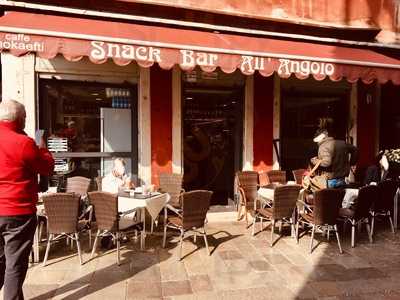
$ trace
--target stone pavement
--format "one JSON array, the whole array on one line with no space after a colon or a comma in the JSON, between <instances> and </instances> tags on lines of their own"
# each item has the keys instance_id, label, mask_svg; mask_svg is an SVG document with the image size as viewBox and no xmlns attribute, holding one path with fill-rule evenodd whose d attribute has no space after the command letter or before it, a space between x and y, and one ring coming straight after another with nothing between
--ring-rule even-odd
<instances>
[{"instance_id":1,"label":"stone pavement","mask_svg":"<svg viewBox=\"0 0 400 300\"><path fill-rule=\"evenodd\" d=\"M116 252L102 253L98 257L89 262L89 251L87 242L83 242L85 265L79 266L77 257L71 250L67 250L64 242L54 245L50 253L49 265L44 268L40 265L31 266L24 287L26 299L150 299L339 299L400 299L400 234L393 235L385 223L377 227L374 244L369 244L364 229L360 234L355 248L350 248L350 231L342 239L342 244L345 254L339 254L334 236L329 243L319 234L315 235L321 242L310 256L309 251L309 235L302 236L299 244L288 235L288 229L283 231L287 235L276 242L273 248L268 245L270 234L269 228L253 237L250 229L246 229L244 222L227 221L218 223L211 220L207 230L212 256L207 256L203 240L198 237L196 245L190 237L184 242L183 253L185 257L181 262L177 261L177 236L170 236L167 249L161 249L161 233L148 237L146 251L139 251L139 244L133 241L123 244L122 256L122 266L116 266Z\"/></svg>"}]
</instances>

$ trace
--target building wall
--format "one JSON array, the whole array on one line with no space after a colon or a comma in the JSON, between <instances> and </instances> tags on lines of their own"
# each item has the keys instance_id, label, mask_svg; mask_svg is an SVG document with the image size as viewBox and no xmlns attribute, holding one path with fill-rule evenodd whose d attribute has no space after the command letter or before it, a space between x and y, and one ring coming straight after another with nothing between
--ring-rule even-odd
<instances>
[{"instance_id":1,"label":"building wall","mask_svg":"<svg viewBox=\"0 0 400 300\"><path fill-rule=\"evenodd\" d=\"M152 183L158 185L159 182L158 177L159 173L165 172L170 173L172 172L172 70L167 71L163 70L157 66L153 66L150 70L150 86L151 108L151 179Z\"/></svg>"},{"instance_id":2,"label":"building wall","mask_svg":"<svg viewBox=\"0 0 400 300\"><path fill-rule=\"evenodd\" d=\"M264 77L257 73L254 76L254 123L253 140L254 158L253 162L254 170L263 171L272 169L273 161L273 113L274 91L274 77Z\"/></svg>"},{"instance_id":3,"label":"building wall","mask_svg":"<svg viewBox=\"0 0 400 300\"><path fill-rule=\"evenodd\" d=\"M358 164L360 174L371 164L373 163L379 147L379 110L380 97L379 86L375 84L366 85L359 82L358 87L358 103L357 114L358 114L357 121L357 146L359 150L359 159Z\"/></svg>"},{"instance_id":4,"label":"building wall","mask_svg":"<svg viewBox=\"0 0 400 300\"><path fill-rule=\"evenodd\" d=\"M378 40L385 42L396 42L396 36L398 37L400 30L400 2L397 0L351 0L318 1L312 0L268 0L264 1L244 0L206 0L202 1L190 0L118 0L114 2L144 3L153 5L170 6L183 9L189 9L207 12L217 13L240 16L259 19L274 20L286 23L291 23L296 22L308 25L321 25L337 27L351 26L370 27L380 27L382 30L378 35Z\"/></svg>"}]
</instances>

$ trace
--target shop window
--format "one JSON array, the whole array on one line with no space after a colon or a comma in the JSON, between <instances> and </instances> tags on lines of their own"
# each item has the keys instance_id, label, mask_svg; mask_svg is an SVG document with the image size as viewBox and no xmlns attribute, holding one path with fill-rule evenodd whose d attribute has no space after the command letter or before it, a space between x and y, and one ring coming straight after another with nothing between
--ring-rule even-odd
<instances>
[{"instance_id":1,"label":"shop window","mask_svg":"<svg viewBox=\"0 0 400 300\"><path fill-rule=\"evenodd\" d=\"M309 165L309 159L317 154L318 146L312 140L321 120L330 120L331 125L329 134L335 138L344 140L352 138L348 136L350 128L349 121L349 103L351 86L345 81L337 82L333 82L328 79L321 82L313 79L301 80L291 78L282 81L281 100L280 150L281 168L290 172L292 169L305 168Z\"/></svg>"},{"instance_id":2,"label":"shop window","mask_svg":"<svg viewBox=\"0 0 400 300\"><path fill-rule=\"evenodd\" d=\"M56 162L55 176L51 180L50 184L64 186L66 177L75 176L84 176L92 179L98 176L103 176L111 170L113 157L123 157L127 163L126 167L128 172L132 174L134 180L136 180L137 168L137 90L135 85L125 84L118 85L114 84L94 83L76 81L41 79L39 83L39 128L45 131L49 150L53 152Z\"/></svg>"}]
</instances>

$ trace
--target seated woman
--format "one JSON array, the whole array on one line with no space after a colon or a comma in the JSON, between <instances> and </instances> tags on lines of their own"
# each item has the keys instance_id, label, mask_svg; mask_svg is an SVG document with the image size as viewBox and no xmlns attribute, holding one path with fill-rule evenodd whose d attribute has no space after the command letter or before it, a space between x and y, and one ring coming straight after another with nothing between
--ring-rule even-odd
<instances>
[{"instance_id":1,"label":"seated woman","mask_svg":"<svg viewBox=\"0 0 400 300\"><path fill-rule=\"evenodd\" d=\"M113 162L114 166L112 172L106 175L102 180L102 185L101 183L102 191L108 192L116 194L123 188L127 188L129 189L134 187L130 177L126 172L125 168L126 164L125 160L122 158L115 158Z\"/></svg>"},{"instance_id":2,"label":"seated woman","mask_svg":"<svg viewBox=\"0 0 400 300\"><path fill-rule=\"evenodd\" d=\"M132 183L130 175L127 174L125 169L126 163L123 158L115 158L113 162L114 166L112 172L106 175L102 180L101 189L106 192L117 194L120 190L125 188L130 189L134 187L134 184ZM140 216L137 211L121 216L119 223L119 226L121 230L125 229L134 225L140 220Z\"/></svg>"}]
</instances>

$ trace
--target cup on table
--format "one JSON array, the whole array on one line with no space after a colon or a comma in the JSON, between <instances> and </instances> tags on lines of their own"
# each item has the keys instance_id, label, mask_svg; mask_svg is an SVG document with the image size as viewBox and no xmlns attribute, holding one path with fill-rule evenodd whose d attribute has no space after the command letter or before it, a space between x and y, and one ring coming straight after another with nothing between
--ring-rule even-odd
<instances>
[{"instance_id":1,"label":"cup on table","mask_svg":"<svg viewBox=\"0 0 400 300\"><path fill-rule=\"evenodd\" d=\"M156 192L155 191L155 186L156 185L153 184L149 185L148 189L149 187L149 192L152 193Z\"/></svg>"},{"instance_id":2,"label":"cup on table","mask_svg":"<svg viewBox=\"0 0 400 300\"><path fill-rule=\"evenodd\" d=\"M144 195L148 195L149 191L149 187L148 189L147 185L142 185L142 194Z\"/></svg>"}]
</instances>

